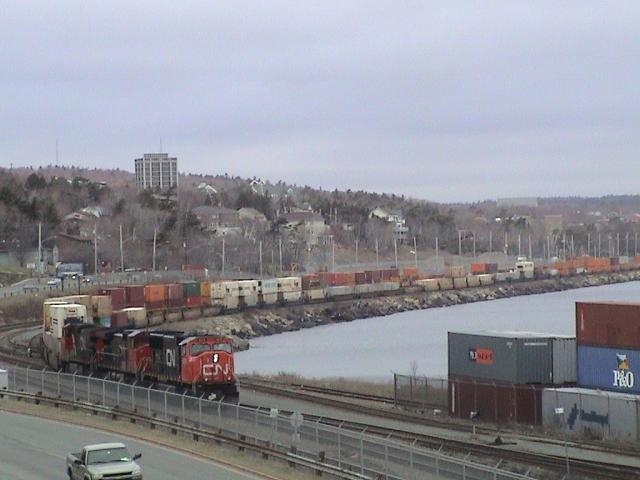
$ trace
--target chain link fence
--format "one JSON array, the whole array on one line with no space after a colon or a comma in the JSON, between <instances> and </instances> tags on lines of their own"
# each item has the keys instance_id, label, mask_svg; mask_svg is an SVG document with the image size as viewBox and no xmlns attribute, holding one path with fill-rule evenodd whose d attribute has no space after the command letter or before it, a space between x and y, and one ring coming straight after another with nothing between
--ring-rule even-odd
<instances>
[{"instance_id":1,"label":"chain link fence","mask_svg":"<svg viewBox=\"0 0 640 480\"><path fill-rule=\"evenodd\" d=\"M415 442L410 443L392 438L373 435L344 426L338 427L306 419L299 413L285 415L274 409L253 408L170 392L169 388L161 390L101 379L57 372L11 367L9 371L9 389L34 393L90 404L97 404L158 418L181 425L192 426L242 440L286 451L294 451L310 460L322 459L328 464L377 480L430 480L436 478L468 480L532 480L528 477L454 457L439 451L418 447Z\"/></svg>"},{"instance_id":2,"label":"chain link fence","mask_svg":"<svg viewBox=\"0 0 640 480\"><path fill-rule=\"evenodd\" d=\"M444 409L447 408L447 390L448 386L447 379L441 378L411 375L394 374L394 402L396 406L402 406L425 409L430 408Z\"/></svg>"}]
</instances>

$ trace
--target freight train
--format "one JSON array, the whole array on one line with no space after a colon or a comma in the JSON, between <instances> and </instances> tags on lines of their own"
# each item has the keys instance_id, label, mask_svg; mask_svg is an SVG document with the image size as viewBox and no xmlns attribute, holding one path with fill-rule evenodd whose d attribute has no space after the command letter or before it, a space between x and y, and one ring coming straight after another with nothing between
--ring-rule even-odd
<instances>
[{"instance_id":1,"label":"freight train","mask_svg":"<svg viewBox=\"0 0 640 480\"><path fill-rule=\"evenodd\" d=\"M88 321L89 317L85 305L74 303L48 304L49 320L43 334L44 358L51 367L65 371L71 371L129 382L172 385L178 392L188 392L198 396L204 394L209 398L237 399L238 393L236 386L232 341L229 337L166 330L151 331L144 329L107 327Z\"/></svg>"},{"instance_id":2,"label":"freight train","mask_svg":"<svg viewBox=\"0 0 640 480\"><path fill-rule=\"evenodd\" d=\"M128 376L134 375L160 379L169 378L150 367L131 367L115 369L109 362L100 364L96 359L100 350L102 359L114 335L121 351L120 334L127 338L138 330L158 359L163 353L152 349L152 334L145 331L166 321L176 321L253 308L364 298L394 294L442 291L487 286L500 282L545 278L582 273L617 271L637 268L638 261L626 262L620 259L582 257L561 263L539 268L525 259L519 259L510 271L498 271L497 264L477 263L471 265L471 274L462 266L449 266L442 275L422 278L416 268L371 270L359 272L321 273L268 279L228 280L141 285L104 289L96 295L76 295L46 300L43 307L44 345L44 357L50 366L57 369L78 366L88 371L112 371ZM183 382L173 375L171 382L198 389L189 376ZM94 359L78 354L78 348L88 348ZM233 372L232 355L228 364L221 364L223 370ZM211 357L226 358L223 351L212 351ZM187 355L176 360L187 366L191 361ZM84 335L77 335L76 329L90 328ZM208 343L215 345L226 343L212 339ZM144 360L155 366L159 362ZM221 377L215 382L228 382Z\"/></svg>"}]
</instances>

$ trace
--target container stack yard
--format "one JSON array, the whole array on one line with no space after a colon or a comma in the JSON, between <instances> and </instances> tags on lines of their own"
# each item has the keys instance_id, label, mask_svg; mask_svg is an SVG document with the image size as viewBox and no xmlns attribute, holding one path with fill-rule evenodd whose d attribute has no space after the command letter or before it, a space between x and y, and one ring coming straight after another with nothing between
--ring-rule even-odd
<instances>
[{"instance_id":1,"label":"container stack yard","mask_svg":"<svg viewBox=\"0 0 640 480\"><path fill-rule=\"evenodd\" d=\"M640 387L637 379L640 363L640 303L596 303L576 302L577 361L578 388L566 388L546 389L543 393L543 424L549 427L560 427L573 434L585 434L606 439L613 439L636 442L640 440Z\"/></svg>"},{"instance_id":2,"label":"container stack yard","mask_svg":"<svg viewBox=\"0 0 640 480\"><path fill-rule=\"evenodd\" d=\"M448 332L448 402L450 416L499 423L518 423L536 425L542 423L542 391L545 386L554 385L575 384L576 379L575 360L575 338L571 337L527 332L490 332L464 333Z\"/></svg>"}]
</instances>

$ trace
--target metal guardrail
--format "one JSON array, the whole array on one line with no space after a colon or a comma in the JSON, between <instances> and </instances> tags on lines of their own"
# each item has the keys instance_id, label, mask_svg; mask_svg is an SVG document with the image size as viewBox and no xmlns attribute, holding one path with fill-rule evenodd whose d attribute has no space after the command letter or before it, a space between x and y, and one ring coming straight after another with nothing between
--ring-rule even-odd
<instances>
[{"instance_id":1,"label":"metal guardrail","mask_svg":"<svg viewBox=\"0 0 640 480\"><path fill-rule=\"evenodd\" d=\"M296 452L295 458L315 467L319 461L324 467L339 471L364 478L391 480L412 480L431 479L435 476L464 480L532 480L527 476L521 475L448 455L444 452L425 448L389 437L382 437L322 423L305 419L301 414L284 415L277 411L254 408L171 392L114 381L50 371L9 367L9 390L22 391L64 401L131 415L139 415L170 428L179 428L192 433L218 435L227 439L251 445L253 449L266 448L291 458L291 452Z\"/></svg>"}]
</instances>

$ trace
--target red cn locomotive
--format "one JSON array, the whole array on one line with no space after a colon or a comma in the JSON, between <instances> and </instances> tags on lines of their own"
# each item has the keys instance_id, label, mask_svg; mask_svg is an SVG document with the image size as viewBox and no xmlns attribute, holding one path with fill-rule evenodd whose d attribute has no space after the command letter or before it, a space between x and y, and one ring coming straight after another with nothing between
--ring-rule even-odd
<instances>
[{"instance_id":1,"label":"red cn locomotive","mask_svg":"<svg viewBox=\"0 0 640 480\"><path fill-rule=\"evenodd\" d=\"M234 370L234 359L231 339L219 336L196 334L174 331L121 330L86 324L73 323L65 326L61 347L62 368L80 367L83 372L104 376L110 376L125 380L138 380L149 384L158 382L172 385L180 392L190 392L196 395L204 394L209 398L223 398L236 401L238 395Z\"/></svg>"}]
</instances>

